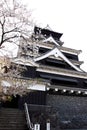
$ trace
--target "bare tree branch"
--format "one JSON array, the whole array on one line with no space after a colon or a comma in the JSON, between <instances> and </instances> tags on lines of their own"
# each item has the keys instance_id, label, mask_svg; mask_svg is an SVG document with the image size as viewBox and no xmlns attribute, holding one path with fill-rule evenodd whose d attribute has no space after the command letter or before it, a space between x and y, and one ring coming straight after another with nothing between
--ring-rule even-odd
<instances>
[{"instance_id":1,"label":"bare tree branch","mask_svg":"<svg viewBox=\"0 0 87 130\"><path fill-rule=\"evenodd\" d=\"M11 37L9 37L3 40L3 43L11 39L16 38L19 36L15 35Z\"/></svg>"},{"instance_id":2,"label":"bare tree branch","mask_svg":"<svg viewBox=\"0 0 87 130\"><path fill-rule=\"evenodd\" d=\"M2 21L0 21L1 27L1 40L0 47L3 43L4 37L4 29L5 25L4 27L5 23L5 18L4 16Z\"/></svg>"},{"instance_id":3,"label":"bare tree branch","mask_svg":"<svg viewBox=\"0 0 87 130\"><path fill-rule=\"evenodd\" d=\"M4 34L11 33L12 32L16 32L17 30L17 28L13 28L15 29L12 29L8 31L4 32Z\"/></svg>"}]
</instances>

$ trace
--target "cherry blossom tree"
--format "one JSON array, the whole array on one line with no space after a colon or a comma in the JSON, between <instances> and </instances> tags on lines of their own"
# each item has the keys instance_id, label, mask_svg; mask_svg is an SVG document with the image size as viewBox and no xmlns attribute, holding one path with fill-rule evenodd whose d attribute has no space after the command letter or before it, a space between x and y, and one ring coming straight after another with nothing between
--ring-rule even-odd
<instances>
[{"instance_id":1,"label":"cherry blossom tree","mask_svg":"<svg viewBox=\"0 0 87 130\"><path fill-rule=\"evenodd\" d=\"M21 4L21 1L17 0L1 0L0 3L0 49L1 51L4 47L5 49L4 45L8 45L10 49L11 46L9 45L13 44L17 44L20 39L20 37L24 37L26 39L28 38L30 33L31 33L31 28L33 25L33 21L31 17L32 12L31 10L27 10L26 6ZM19 94L21 95L27 92L27 84L28 84L26 80L24 80L20 79L20 73L22 69L22 72L25 68L25 67L21 69L20 66L16 67L16 69L9 67L11 68L7 68L6 69L7 65L2 67L3 71L2 73L0 70L0 93L2 98L4 95L8 96L13 94L14 95ZM3 58L6 57L5 55ZM11 64L10 61L9 63ZM5 51L7 51L6 49ZM6 70L8 71L5 71Z\"/></svg>"},{"instance_id":2,"label":"cherry blossom tree","mask_svg":"<svg viewBox=\"0 0 87 130\"><path fill-rule=\"evenodd\" d=\"M21 1L15 0L1 0L0 3L0 47L2 48L5 42L7 44L12 43L16 43L17 39L18 41L19 36L27 36L28 38L30 31L30 27L31 27L33 23L31 17L31 12L33 11L29 10L29 12L26 7L27 6L22 5L20 2Z\"/></svg>"}]
</instances>

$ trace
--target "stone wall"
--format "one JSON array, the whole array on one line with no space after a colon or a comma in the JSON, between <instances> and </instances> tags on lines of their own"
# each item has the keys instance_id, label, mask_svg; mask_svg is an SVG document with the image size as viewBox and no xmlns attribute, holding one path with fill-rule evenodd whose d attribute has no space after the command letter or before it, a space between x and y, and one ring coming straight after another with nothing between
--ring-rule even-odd
<instances>
[{"instance_id":1,"label":"stone wall","mask_svg":"<svg viewBox=\"0 0 87 130\"><path fill-rule=\"evenodd\" d=\"M57 123L56 126L58 125L61 127L59 128L65 129L69 128L80 129L78 128L83 129L81 128L86 129L87 129L87 97L71 96L55 95L47 95L47 99L46 103L47 105L51 105L53 108L55 112L56 120ZM56 130L56 128L54 129ZM54 123L55 125L55 122Z\"/></svg>"}]
</instances>

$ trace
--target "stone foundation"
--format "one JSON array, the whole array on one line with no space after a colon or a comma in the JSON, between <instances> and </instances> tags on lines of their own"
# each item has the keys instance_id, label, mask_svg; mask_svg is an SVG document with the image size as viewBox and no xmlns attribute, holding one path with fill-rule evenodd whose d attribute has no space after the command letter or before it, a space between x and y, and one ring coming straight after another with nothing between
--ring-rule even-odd
<instances>
[{"instance_id":1,"label":"stone foundation","mask_svg":"<svg viewBox=\"0 0 87 130\"><path fill-rule=\"evenodd\" d=\"M56 125L55 127L59 125L61 129L70 129L72 128L77 129L81 128L79 129L87 129L87 97L70 96L56 95L47 95L47 97L46 104L52 106L55 112L54 112L55 114L56 122L54 122L54 125Z\"/></svg>"}]
</instances>

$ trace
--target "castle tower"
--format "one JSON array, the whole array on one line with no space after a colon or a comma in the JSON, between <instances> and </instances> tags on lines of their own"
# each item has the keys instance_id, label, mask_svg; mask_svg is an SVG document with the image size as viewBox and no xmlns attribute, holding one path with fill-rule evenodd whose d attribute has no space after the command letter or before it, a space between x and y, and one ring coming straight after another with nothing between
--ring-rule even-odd
<instances>
[{"instance_id":1,"label":"castle tower","mask_svg":"<svg viewBox=\"0 0 87 130\"><path fill-rule=\"evenodd\" d=\"M31 92L26 96L22 98L21 99L22 102L25 101L29 104L30 104L30 112L33 113L33 108L34 108L38 111L42 110L42 108L46 108L48 110L44 112L41 111L40 115L41 117L41 113L44 113L43 119L47 119L49 118L51 122L51 127L56 129L60 126L61 129L82 129L86 128L87 130L87 108L86 110L87 104L87 73L83 71L80 67L80 66L83 62L78 60L79 55L81 51L82 50L78 50L69 48L63 46L63 42L59 39L61 38L63 34L52 31L47 28L43 28L35 27L32 36L27 40L22 37L21 36L20 42L20 46L18 54L18 57L14 59L13 63L23 66L23 65L27 67L27 69L23 74L22 72L22 77L26 78L33 79L33 82L28 85L27 89L31 90ZM36 116L37 114L38 112L36 112Z\"/></svg>"}]
</instances>

